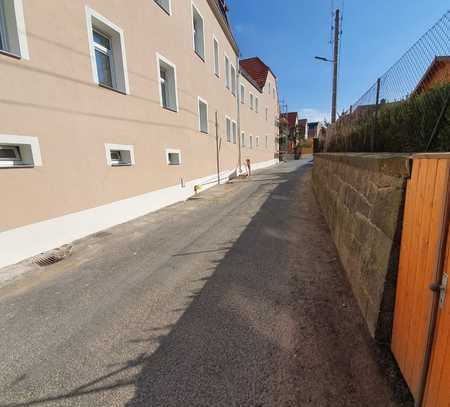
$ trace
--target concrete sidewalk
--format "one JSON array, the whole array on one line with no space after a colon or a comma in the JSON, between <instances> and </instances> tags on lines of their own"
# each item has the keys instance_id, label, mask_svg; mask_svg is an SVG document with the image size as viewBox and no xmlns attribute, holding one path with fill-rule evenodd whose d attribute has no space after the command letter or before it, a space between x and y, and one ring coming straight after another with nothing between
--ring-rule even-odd
<instances>
[{"instance_id":1,"label":"concrete sidewalk","mask_svg":"<svg viewBox=\"0 0 450 407\"><path fill-rule=\"evenodd\" d=\"M311 190L311 166L303 162L292 162L259 172L249 179L239 179L208 191L190 200L78 242L71 257L40 272L33 273L0 290L0 359L3 365L0 380L0 406L120 406L133 407L156 406L254 406L393 406L408 405L403 395L390 385L377 360L377 353L338 261L336 252Z\"/></svg>"}]
</instances>

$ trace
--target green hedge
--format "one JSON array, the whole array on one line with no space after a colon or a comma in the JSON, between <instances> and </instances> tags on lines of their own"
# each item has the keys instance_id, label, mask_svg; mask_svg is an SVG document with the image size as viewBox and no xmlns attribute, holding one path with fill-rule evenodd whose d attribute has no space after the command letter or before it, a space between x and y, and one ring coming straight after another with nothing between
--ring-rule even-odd
<instances>
[{"instance_id":1,"label":"green hedge","mask_svg":"<svg viewBox=\"0 0 450 407\"><path fill-rule=\"evenodd\" d=\"M372 136L374 136L374 151L381 152L426 152L429 140L446 100L450 94L450 85L445 85L430 90L418 96L413 96L402 102L380 104L377 121L373 112L368 114L356 123L347 117L339 120L336 126L336 136L328 147L328 151L338 151L367 152L372 150L371 145ZM450 151L450 106L449 106L440 125L439 130L430 146L429 151Z\"/></svg>"}]
</instances>

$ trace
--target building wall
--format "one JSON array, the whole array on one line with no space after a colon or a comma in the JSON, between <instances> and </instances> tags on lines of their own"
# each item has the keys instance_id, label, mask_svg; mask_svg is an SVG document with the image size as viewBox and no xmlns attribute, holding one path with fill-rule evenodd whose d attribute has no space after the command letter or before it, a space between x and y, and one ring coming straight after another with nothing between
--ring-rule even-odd
<instances>
[{"instance_id":1,"label":"building wall","mask_svg":"<svg viewBox=\"0 0 450 407\"><path fill-rule=\"evenodd\" d=\"M225 115L237 120L237 99L225 87L224 52L236 67L237 53L223 31L206 0L195 0L195 5L203 16L205 25L205 62L193 51L192 30L192 10L190 1L172 1L172 14L168 15L152 0L133 0L132 5L121 0L92 0L88 1L58 0L24 1L24 11L29 52L29 60L0 55L0 134L38 137L42 156L42 166L31 168L0 168L0 182L6 192L0 201L0 243L14 255L0 254L0 267L68 240L93 232L158 208L154 203L169 204L192 194L196 183L209 183L209 177L216 178L216 156L215 112L217 111L219 137L225 142ZM124 34L130 93L126 95L100 87L94 82L91 64L85 6L89 7L121 28ZM179 112L174 112L161 108L156 57L157 52L176 65ZM80 215L76 223L91 222L64 239L50 238L46 222L52 219L62 219L69 214L80 213L102 207L109 218L99 223ZM110 167L106 162L105 143L130 145L134 147L135 165L128 167ZM220 153L222 175L226 177L236 168L238 161L238 144L222 142ZM208 102L209 134L200 133L198 123L198 96ZM16 248L23 234L34 233L33 225L40 225L39 234L34 237L42 242L27 250ZM167 166L165 151L168 148L181 150L182 162L180 166ZM219 41L220 73L218 78L213 71L213 34ZM268 152L254 155L256 161L267 161L274 157L273 142ZM256 134L260 128L256 120L247 125L248 131ZM121 215L132 204L140 208ZM156 191L163 193L151 199L146 194ZM54 224L70 228L71 222Z\"/></svg>"},{"instance_id":2,"label":"building wall","mask_svg":"<svg viewBox=\"0 0 450 407\"><path fill-rule=\"evenodd\" d=\"M262 92L257 88L243 76L240 77L240 81L245 87L245 92L244 103L240 104L241 133L245 131L245 146L242 147L242 160L250 159L252 163L263 162L274 159L277 148L275 140L278 134L278 128L275 121L279 116L277 96L277 86L276 79L270 71L264 88ZM250 104L250 91L258 101L258 112L256 111L255 102L252 110ZM259 137L259 146L256 145L256 137ZM250 136L252 136L252 146L250 146ZM269 82L271 91L269 95ZM266 120L266 107L267 109L267 119ZM267 137L267 147L266 144L266 135Z\"/></svg>"}]
</instances>

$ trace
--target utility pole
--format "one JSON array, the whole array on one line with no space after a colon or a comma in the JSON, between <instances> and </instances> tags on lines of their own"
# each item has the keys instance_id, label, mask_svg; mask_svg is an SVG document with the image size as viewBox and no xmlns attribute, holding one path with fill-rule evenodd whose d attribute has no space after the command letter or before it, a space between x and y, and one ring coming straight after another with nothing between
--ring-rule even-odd
<instances>
[{"instance_id":1,"label":"utility pole","mask_svg":"<svg viewBox=\"0 0 450 407\"><path fill-rule=\"evenodd\" d=\"M333 83L332 100L332 104L331 123L336 123L336 114L337 92L337 82L338 70L339 48L340 24L340 10L336 8L335 17L335 24L334 29L335 27L334 38L334 46L333 69Z\"/></svg>"}]
</instances>

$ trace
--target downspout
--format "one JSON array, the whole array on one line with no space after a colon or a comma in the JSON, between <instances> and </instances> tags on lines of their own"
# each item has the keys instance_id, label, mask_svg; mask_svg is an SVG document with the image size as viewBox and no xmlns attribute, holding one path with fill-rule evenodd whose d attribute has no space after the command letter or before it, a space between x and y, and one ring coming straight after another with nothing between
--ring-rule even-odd
<instances>
[{"instance_id":1,"label":"downspout","mask_svg":"<svg viewBox=\"0 0 450 407\"><path fill-rule=\"evenodd\" d=\"M237 74L236 83L236 92L237 114L237 129L238 151L238 168L237 175L240 175L242 170L242 160L241 137L241 130L240 107L241 88L240 79L240 66L239 55L237 52L236 61L236 70Z\"/></svg>"}]
</instances>

